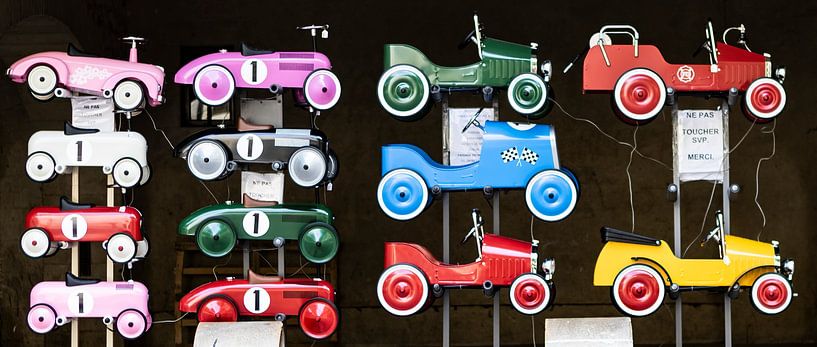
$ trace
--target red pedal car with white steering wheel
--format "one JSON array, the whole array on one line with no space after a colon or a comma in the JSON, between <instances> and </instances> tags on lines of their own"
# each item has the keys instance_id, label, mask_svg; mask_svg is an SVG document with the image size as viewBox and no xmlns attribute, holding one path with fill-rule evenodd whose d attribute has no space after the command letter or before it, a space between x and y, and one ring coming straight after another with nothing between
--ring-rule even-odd
<instances>
[{"instance_id":1,"label":"red pedal car with white steering wheel","mask_svg":"<svg viewBox=\"0 0 817 347\"><path fill-rule=\"evenodd\" d=\"M669 91L679 94L692 94L709 96L742 95L743 111L750 120L761 122L771 121L781 113L786 103L786 93L782 85L785 75L785 67L772 68L771 55L752 52L745 42L745 26L728 28L723 34L721 42L717 42L711 21L706 26L706 39L693 56L705 49L709 54L709 64L671 64L666 61L656 46L639 44L639 33L634 27L627 25L606 25L593 35L584 51L583 92L612 92L613 105L620 117L627 122L637 124L645 123L653 119L666 104ZM740 34L738 42L743 48L726 44L726 35L733 30L738 30ZM622 35L631 37L631 44L612 44L611 35ZM583 54L579 54L564 71L568 71Z\"/></svg>"},{"instance_id":2,"label":"red pedal car with white steering wheel","mask_svg":"<svg viewBox=\"0 0 817 347\"><path fill-rule=\"evenodd\" d=\"M474 225L462 241L462 245L472 237L476 240L479 257L473 263L463 264L446 264L439 261L425 248L419 245L399 242L388 242L385 246L385 269L377 283L377 296L382 306L389 312L397 316L409 316L419 312L430 305L431 297L440 297L446 288L466 288L481 287L487 296L493 296L500 287L510 287L510 300L515 309L521 313L534 316L547 308L553 301L553 288L552 277L555 271L555 261L549 258L544 261L541 269L537 272L538 254L538 241L527 242L497 235L485 234L482 227L483 221L478 210L474 208L472 215Z\"/></svg>"}]
</instances>

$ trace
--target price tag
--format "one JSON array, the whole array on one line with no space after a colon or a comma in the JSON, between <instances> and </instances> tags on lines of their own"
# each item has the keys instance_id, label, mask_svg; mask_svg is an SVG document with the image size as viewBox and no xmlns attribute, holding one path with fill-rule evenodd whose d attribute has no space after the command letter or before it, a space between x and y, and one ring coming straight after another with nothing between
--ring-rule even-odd
<instances>
[{"instance_id":1,"label":"price tag","mask_svg":"<svg viewBox=\"0 0 817 347\"><path fill-rule=\"evenodd\" d=\"M723 161L724 157L723 130L723 114L721 110L678 110L678 125L677 129L679 172L681 181L714 180L720 182L723 178Z\"/></svg>"},{"instance_id":2,"label":"price tag","mask_svg":"<svg viewBox=\"0 0 817 347\"><path fill-rule=\"evenodd\" d=\"M480 160L480 155L484 132L482 128L486 121L494 120L494 115L493 108L485 107L481 112L479 108L449 108L449 137L450 165L465 165ZM468 127L464 133L463 130L476 113L479 112L474 124Z\"/></svg>"},{"instance_id":3,"label":"price tag","mask_svg":"<svg viewBox=\"0 0 817 347\"><path fill-rule=\"evenodd\" d=\"M71 97L72 109L72 125L77 128L94 129L98 129L102 132L112 132L115 130L114 113L114 104L111 98L101 98L93 96L87 97Z\"/></svg>"},{"instance_id":4,"label":"price tag","mask_svg":"<svg viewBox=\"0 0 817 347\"><path fill-rule=\"evenodd\" d=\"M253 199L263 201L275 201L283 203L284 177L284 173L261 173L246 171L242 171L241 184L242 195L246 194Z\"/></svg>"}]
</instances>

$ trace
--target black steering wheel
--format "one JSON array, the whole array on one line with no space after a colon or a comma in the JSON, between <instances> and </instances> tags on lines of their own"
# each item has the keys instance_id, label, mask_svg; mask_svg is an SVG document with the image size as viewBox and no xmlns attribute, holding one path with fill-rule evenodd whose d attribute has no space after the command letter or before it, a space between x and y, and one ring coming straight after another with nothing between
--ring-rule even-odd
<instances>
[{"instance_id":1,"label":"black steering wheel","mask_svg":"<svg viewBox=\"0 0 817 347\"><path fill-rule=\"evenodd\" d=\"M461 131L461 133L465 133L472 125L476 123L478 124L477 119L483 110L485 108L480 108L470 119L466 125L465 125Z\"/></svg>"},{"instance_id":2,"label":"black steering wheel","mask_svg":"<svg viewBox=\"0 0 817 347\"><path fill-rule=\"evenodd\" d=\"M463 49L468 46L472 41L473 43L472 39L476 34L475 30L473 30L467 34L463 41L458 44L458 49Z\"/></svg>"},{"instance_id":3,"label":"black steering wheel","mask_svg":"<svg viewBox=\"0 0 817 347\"><path fill-rule=\"evenodd\" d=\"M696 57L699 54L705 49L708 49L709 44L709 40L707 39L696 49L692 55L692 57Z\"/></svg>"},{"instance_id":4,"label":"black steering wheel","mask_svg":"<svg viewBox=\"0 0 817 347\"><path fill-rule=\"evenodd\" d=\"M462 245L466 244L468 240L476 234L477 227L474 227L467 233L460 243Z\"/></svg>"}]
</instances>

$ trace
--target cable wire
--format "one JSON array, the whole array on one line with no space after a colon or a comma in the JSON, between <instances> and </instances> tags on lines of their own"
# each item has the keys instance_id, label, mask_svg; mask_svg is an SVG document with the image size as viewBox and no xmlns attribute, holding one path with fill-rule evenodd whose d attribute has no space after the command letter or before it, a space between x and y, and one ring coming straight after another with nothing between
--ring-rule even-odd
<instances>
[{"instance_id":1,"label":"cable wire","mask_svg":"<svg viewBox=\"0 0 817 347\"><path fill-rule=\"evenodd\" d=\"M759 241L761 235L765 228L767 220L765 213L759 201L759 173L761 165L764 161L770 160L775 156L776 152L776 136L775 132L776 124L776 118L773 122L771 130L766 131L765 128L760 131L766 134L771 134L772 138L772 150L769 156L765 157L759 159L756 166L755 179L755 192L754 201L760 212L762 219L762 225L761 230L758 234L756 239Z\"/></svg>"}]
</instances>

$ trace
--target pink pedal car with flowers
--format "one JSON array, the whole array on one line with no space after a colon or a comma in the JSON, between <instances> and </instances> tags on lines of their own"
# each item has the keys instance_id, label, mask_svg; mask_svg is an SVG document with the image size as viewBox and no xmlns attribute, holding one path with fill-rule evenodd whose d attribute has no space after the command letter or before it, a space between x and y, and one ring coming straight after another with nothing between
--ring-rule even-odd
<instances>
[{"instance_id":1,"label":"pink pedal car with flowers","mask_svg":"<svg viewBox=\"0 0 817 347\"><path fill-rule=\"evenodd\" d=\"M150 328L152 321L148 308L148 290L142 283L131 281L114 281L106 282L93 279L81 279L67 272L65 281L52 281L40 282L32 288L30 295L30 308L27 319L30 329L36 333L45 334L60 326L66 325L72 320L78 318L101 318L104 324L113 324L116 331L123 337L127 339L134 339L139 337Z\"/></svg>"},{"instance_id":2,"label":"pink pedal car with flowers","mask_svg":"<svg viewBox=\"0 0 817 347\"><path fill-rule=\"evenodd\" d=\"M306 105L317 111L329 110L338 102L341 92L340 80L331 70L331 64L327 56L318 52L278 52L258 50L242 44L241 52L229 52L225 50L199 57L183 66L175 75L175 82L179 84L192 85L195 95L202 103L212 106L218 106L227 103L234 95L236 88L266 89L275 95L283 93L284 89L293 89L297 104ZM313 48L317 30L321 30L323 39L328 37L328 25L320 26L315 25L297 28L311 31L313 39Z\"/></svg>"},{"instance_id":3,"label":"pink pedal car with flowers","mask_svg":"<svg viewBox=\"0 0 817 347\"><path fill-rule=\"evenodd\" d=\"M111 98L118 110L131 111L144 107L145 103L155 107L163 103L164 99L162 95L164 79L164 69L160 66L138 62L136 45L145 39L135 37L122 38L131 45L128 61L97 57L79 50L70 43L66 52L41 52L22 58L10 66L6 72L13 82L26 83L32 95L38 100L45 101L55 97L70 97L79 93Z\"/></svg>"}]
</instances>

